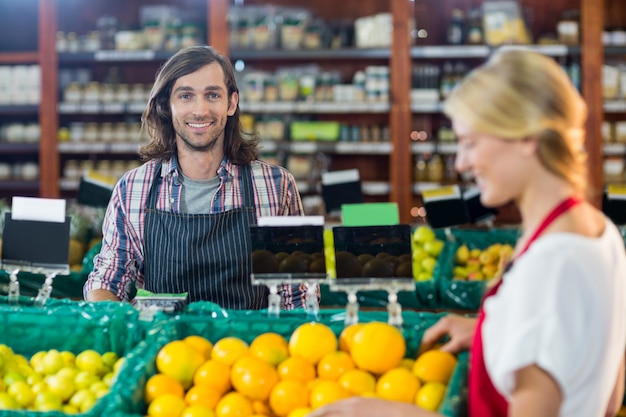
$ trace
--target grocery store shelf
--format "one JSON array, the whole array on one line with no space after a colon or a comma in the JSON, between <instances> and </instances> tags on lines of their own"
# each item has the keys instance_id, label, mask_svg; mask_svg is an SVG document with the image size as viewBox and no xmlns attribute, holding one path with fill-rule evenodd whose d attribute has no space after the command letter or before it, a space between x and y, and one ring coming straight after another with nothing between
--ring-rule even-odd
<instances>
[{"instance_id":1,"label":"grocery store shelf","mask_svg":"<svg viewBox=\"0 0 626 417\"><path fill-rule=\"evenodd\" d=\"M451 154L456 154L459 145L455 142L427 142L416 142L412 144L411 148L413 153L428 153Z\"/></svg>"},{"instance_id":2,"label":"grocery store shelf","mask_svg":"<svg viewBox=\"0 0 626 417\"><path fill-rule=\"evenodd\" d=\"M352 60L357 59L388 59L391 54L389 48L365 48L361 49L355 48L344 48L342 49L288 50L271 49L259 50L231 50L230 53L231 60L259 59L266 60L344 60L348 59Z\"/></svg>"},{"instance_id":3,"label":"grocery store shelf","mask_svg":"<svg viewBox=\"0 0 626 417\"><path fill-rule=\"evenodd\" d=\"M59 181L59 188L63 191L77 191L79 188L80 180L78 179L74 179L60 178Z\"/></svg>"},{"instance_id":4,"label":"grocery store shelf","mask_svg":"<svg viewBox=\"0 0 626 417\"><path fill-rule=\"evenodd\" d=\"M146 104L145 102L115 103L85 102L80 103L68 102L60 102L58 105L58 110L59 114L129 114L140 114L145 110Z\"/></svg>"},{"instance_id":5,"label":"grocery store shelf","mask_svg":"<svg viewBox=\"0 0 626 417\"><path fill-rule=\"evenodd\" d=\"M39 143L0 143L0 154L22 154L39 153Z\"/></svg>"},{"instance_id":6,"label":"grocery store shelf","mask_svg":"<svg viewBox=\"0 0 626 417\"><path fill-rule=\"evenodd\" d=\"M626 144L624 143L607 143L603 144L603 155L608 156L624 156L626 153Z\"/></svg>"},{"instance_id":7,"label":"grocery store shelf","mask_svg":"<svg viewBox=\"0 0 626 417\"><path fill-rule=\"evenodd\" d=\"M240 111L252 113L285 113L289 114L298 113L387 113L390 109L389 103L385 102L288 102L283 101L271 102L251 102L240 103Z\"/></svg>"},{"instance_id":8,"label":"grocery store shelf","mask_svg":"<svg viewBox=\"0 0 626 417\"><path fill-rule=\"evenodd\" d=\"M617 113L626 112L626 100L613 100L609 101L604 101L603 106L604 112L609 113Z\"/></svg>"},{"instance_id":9,"label":"grocery store shelf","mask_svg":"<svg viewBox=\"0 0 626 417\"><path fill-rule=\"evenodd\" d=\"M486 58L497 50L511 48L521 48L534 50L550 56L565 56L580 53L580 47L574 47L558 44L551 45L504 45L500 47L490 47L486 45L464 45L454 46L448 45L426 46L416 46L411 48L410 53L412 58L442 58L446 59L463 58Z\"/></svg>"},{"instance_id":10,"label":"grocery store shelf","mask_svg":"<svg viewBox=\"0 0 626 417\"><path fill-rule=\"evenodd\" d=\"M119 143L115 142L111 143L93 142L94 143L86 142L62 142L58 143L58 151L63 154L78 154L91 153L114 154L126 154L137 153L143 144L141 143Z\"/></svg>"},{"instance_id":11,"label":"grocery store shelf","mask_svg":"<svg viewBox=\"0 0 626 417\"><path fill-rule=\"evenodd\" d=\"M0 116L7 115L37 115L39 111L39 105L18 105L12 104L10 105L0 105Z\"/></svg>"},{"instance_id":12,"label":"grocery store shelf","mask_svg":"<svg viewBox=\"0 0 626 417\"><path fill-rule=\"evenodd\" d=\"M295 142L282 142L266 141L261 143L262 153L272 153L282 151L289 152L295 154L313 154L319 152L340 154L353 155L359 155L376 154L387 155L391 153L392 145L390 142L318 142L311 141Z\"/></svg>"},{"instance_id":13,"label":"grocery store shelf","mask_svg":"<svg viewBox=\"0 0 626 417\"><path fill-rule=\"evenodd\" d=\"M173 52L146 50L124 51L126 50L101 50L103 51L72 53L58 53L58 62L62 64L73 63L108 62L141 62L164 61L173 55Z\"/></svg>"},{"instance_id":14,"label":"grocery store shelf","mask_svg":"<svg viewBox=\"0 0 626 417\"><path fill-rule=\"evenodd\" d=\"M0 180L0 191L39 191L39 181L37 180L30 181L24 180Z\"/></svg>"},{"instance_id":15,"label":"grocery store shelf","mask_svg":"<svg viewBox=\"0 0 626 417\"><path fill-rule=\"evenodd\" d=\"M412 102L411 105L411 111L414 113L440 113L443 107L442 102Z\"/></svg>"},{"instance_id":16,"label":"grocery store shelf","mask_svg":"<svg viewBox=\"0 0 626 417\"><path fill-rule=\"evenodd\" d=\"M39 56L38 52L0 52L0 64L9 64L13 65L20 64L36 64L39 60Z\"/></svg>"}]
</instances>

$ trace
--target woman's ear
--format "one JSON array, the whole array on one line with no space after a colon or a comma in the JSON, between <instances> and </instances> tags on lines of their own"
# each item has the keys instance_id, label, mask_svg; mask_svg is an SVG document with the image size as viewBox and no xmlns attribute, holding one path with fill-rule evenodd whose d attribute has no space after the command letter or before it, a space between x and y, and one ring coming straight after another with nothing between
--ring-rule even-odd
<instances>
[{"instance_id":1,"label":"woman's ear","mask_svg":"<svg viewBox=\"0 0 626 417\"><path fill-rule=\"evenodd\" d=\"M536 138L534 137L529 137L531 136L524 138L520 143L521 148L524 155L526 156L530 156L535 154L538 148L538 142Z\"/></svg>"}]
</instances>

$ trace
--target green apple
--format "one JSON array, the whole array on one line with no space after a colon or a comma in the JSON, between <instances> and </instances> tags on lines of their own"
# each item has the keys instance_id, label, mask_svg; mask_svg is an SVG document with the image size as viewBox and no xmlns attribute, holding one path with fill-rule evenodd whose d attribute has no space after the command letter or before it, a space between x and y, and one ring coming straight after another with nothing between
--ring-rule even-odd
<instances>
[{"instance_id":1,"label":"green apple","mask_svg":"<svg viewBox=\"0 0 626 417\"><path fill-rule=\"evenodd\" d=\"M422 266L424 271L429 273L432 274L437 262L435 258L429 256L429 257L426 258L422 260L421 265Z\"/></svg>"},{"instance_id":2,"label":"green apple","mask_svg":"<svg viewBox=\"0 0 626 417\"><path fill-rule=\"evenodd\" d=\"M423 243L431 241L436 238L434 231L428 226L424 225L419 225L415 230L413 234L413 238L415 242L419 243Z\"/></svg>"},{"instance_id":3,"label":"green apple","mask_svg":"<svg viewBox=\"0 0 626 417\"><path fill-rule=\"evenodd\" d=\"M432 274L427 272L423 272L416 276L416 281L427 281L432 279Z\"/></svg>"},{"instance_id":4,"label":"green apple","mask_svg":"<svg viewBox=\"0 0 626 417\"><path fill-rule=\"evenodd\" d=\"M454 279L460 279L464 280L468 277L468 272L466 268L461 266L457 266L453 268L453 275Z\"/></svg>"},{"instance_id":5,"label":"green apple","mask_svg":"<svg viewBox=\"0 0 626 417\"><path fill-rule=\"evenodd\" d=\"M418 247L420 246L414 248L413 252L412 257L413 262L420 262L424 259L428 257L429 257L429 253L422 247Z\"/></svg>"},{"instance_id":6,"label":"green apple","mask_svg":"<svg viewBox=\"0 0 626 417\"><path fill-rule=\"evenodd\" d=\"M425 242L423 245L424 250L430 255L433 257L437 258L441 252L444 246L444 242L441 240L436 239L434 240Z\"/></svg>"}]
</instances>

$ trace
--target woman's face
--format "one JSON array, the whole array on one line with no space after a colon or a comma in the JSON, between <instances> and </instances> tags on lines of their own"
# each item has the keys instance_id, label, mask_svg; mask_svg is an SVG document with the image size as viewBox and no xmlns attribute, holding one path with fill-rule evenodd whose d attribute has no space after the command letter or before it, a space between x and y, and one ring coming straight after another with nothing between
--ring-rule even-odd
<instances>
[{"instance_id":1,"label":"woman's face","mask_svg":"<svg viewBox=\"0 0 626 417\"><path fill-rule=\"evenodd\" d=\"M498 207L516 199L521 194L528 172L528 167L525 156L528 152L528 141L518 140L507 140L495 136L477 132L460 120L453 118L453 128L458 140L458 149L455 164L456 171L469 174L474 179L481 194L481 203L488 207Z\"/></svg>"}]
</instances>

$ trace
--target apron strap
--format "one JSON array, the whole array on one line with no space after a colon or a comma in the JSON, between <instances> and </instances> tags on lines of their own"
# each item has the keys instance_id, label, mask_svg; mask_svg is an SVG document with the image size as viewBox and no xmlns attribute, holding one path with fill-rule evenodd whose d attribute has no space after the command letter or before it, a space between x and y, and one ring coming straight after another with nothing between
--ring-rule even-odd
<instances>
[{"instance_id":1,"label":"apron strap","mask_svg":"<svg viewBox=\"0 0 626 417\"><path fill-rule=\"evenodd\" d=\"M149 191L146 204L147 209L156 209L157 205L157 199L159 186L161 177L162 163L158 162L155 168L155 172L152 184Z\"/></svg>"}]
</instances>

